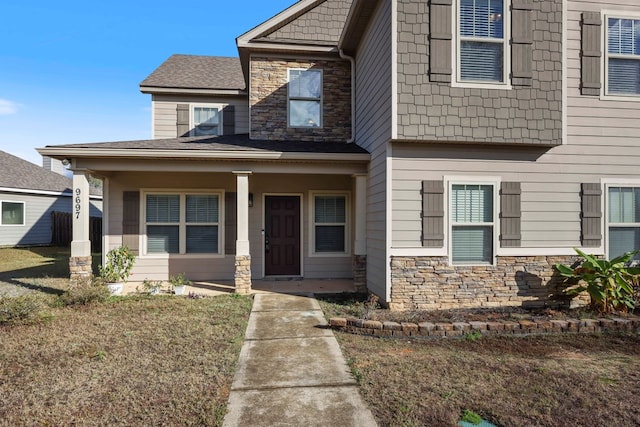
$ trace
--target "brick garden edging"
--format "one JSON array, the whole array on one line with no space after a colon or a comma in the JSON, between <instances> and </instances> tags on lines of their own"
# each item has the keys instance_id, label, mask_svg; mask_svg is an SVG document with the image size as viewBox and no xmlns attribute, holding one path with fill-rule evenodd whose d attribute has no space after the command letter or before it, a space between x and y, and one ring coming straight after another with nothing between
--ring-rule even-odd
<instances>
[{"instance_id":1,"label":"brick garden edging","mask_svg":"<svg viewBox=\"0 0 640 427\"><path fill-rule=\"evenodd\" d=\"M640 332L640 317L631 316L627 318L574 319L556 320L489 321L451 322L425 322L417 323L367 320L352 318L331 318L328 323L332 329L360 335L366 335L382 337L411 337L420 338L459 337L471 332L479 332L483 335L504 335L508 334L519 335L542 334L573 333L618 332Z\"/></svg>"}]
</instances>

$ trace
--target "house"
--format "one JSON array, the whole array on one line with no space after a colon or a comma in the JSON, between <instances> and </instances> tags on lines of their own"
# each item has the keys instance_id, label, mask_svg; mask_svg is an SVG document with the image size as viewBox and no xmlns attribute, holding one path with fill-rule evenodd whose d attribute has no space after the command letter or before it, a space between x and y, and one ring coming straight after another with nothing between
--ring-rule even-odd
<instances>
[{"instance_id":1,"label":"house","mask_svg":"<svg viewBox=\"0 0 640 427\"><path fill-rule=\"evenodd\" d=\"M182 270L192 279L234 280L237 292L247 292L253 281L271 277L350 278L395 309L426 309L548 304L555 288L554 263L575 260L574 246L608 258L640 246L640 221L636 201L640 192L640 7L629 0L489 0L481 2L466 0L303 0L237 38L239 59L173 55L141 84L141 90L152 95L153 140L56 146L39 149L43 155L72 160L75 188L85 195L87 170L105 177L105 248L128 244L138 254L135 275L159 280ZM71 262L87 264L85 213L76 220L78 234Z\"/></svg>"},{"instance_id":2,"label":"house","mask_svg":"<svg viewBox=\"0 0 640 427\"><path fill-rule=\"evenodd\" d=\"M72 212L72 180L64 176L62 164L54 159L43 158L43 168L0 150L0 246L15 246L48 245L52 243L52 212ZM95 190L91 196L90 206L91 216L101 216L102 203L100 193Z\"/></svg>"}]
</instances>

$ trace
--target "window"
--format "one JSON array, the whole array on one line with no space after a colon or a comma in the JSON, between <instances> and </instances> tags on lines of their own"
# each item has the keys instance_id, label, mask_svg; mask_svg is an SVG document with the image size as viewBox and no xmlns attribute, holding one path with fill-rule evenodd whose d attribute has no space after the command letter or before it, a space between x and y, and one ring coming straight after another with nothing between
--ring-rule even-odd
<instances>
[{"instance_id":1,"label":"window","mask_svg":"<svg viewBox=\"0 0 640 427\"><path fill-rule=\"evenodd\" d=\"M507 39L504 11L509 9L505 5L505 0L459 0L458 19L458 48L457 59L458 81L463 82L488 83L506 83L506 63Z\"/></svg>"},{"instance_id":2,"label":"window","mask_svg":"<svg viewBox=\"0 0 640 427\"><path fill-rule=\"evenodd\" d=\"M631 251L640 249L640 187L608 187L608 255L610 259Z\"/></svg>"},{"instance_id":3,"label":"window","mask_svg":"<svg viewBox=\"0 0 640 427\"><path fill-rule=\"evenodd\" d=\"M313 213L314 253L347 253L346 238L346 231L347 233L346 220L347 215L346 208L346 195L314 195L313 200Z\"/></svg>"},{"instance_id":4,"label":"window","mask_svg":"<svg viewBox=\"0 0 640 427\"><path fill-rule=\"evenodd\" d=\"M625 19L621 18L607 17L607 93L621 95L636 95L640 94L640 19Z\"/></svg>"},{"instance_id":5,"label":"window","mask_svg":"<svg viewBox=\"0 0 640 427\"><path fill-rule=\"evenodd\" d=\"M25 225L25 206L24 202L15 202L3 201L0 202L1 206L1 225Z\"/></svg>"},{"instance_id":6,"label":"window","mask_svg":"<svg viewBox=\"0 0 640 427\"><path fill-rule=\"evenodd\" d=\"M322 122L321 112L322 108L322 70L310 70L288 69L288 122L290 127L322 127Z\"/></svg>"},{"instance_id":7,"label":"window","mask_svg":"<svg viewBox=\"0 0 640 427\"><path fill-rule=\"evenodd\" d=\"M180 254L219 253L219 221L220 213L219 204L220 196L216 194L147 194L145 209L147 249L147 254Z\"/></svg>"},{"instance_id":8,"label":"window","mask_svg":"<svg viewBox=\"0 0 640 427\"><path fill-rule=\"evenodd\" d=\"M193 106L192 118L193 116L192 132L193 136L216 135L221 135L221 113L219 107L199 106Z\"/></svg>"},{"instance_id":9,"label":"window","mask_svg":"<svg viewBox=\"0 0 640 427\"><path fill-rule=\"evenodd\" d=\"M451 244L452 264L493 264L494 228L494 185L469 184L452 184L450 194Z\"/></svg>"}]
</instances>

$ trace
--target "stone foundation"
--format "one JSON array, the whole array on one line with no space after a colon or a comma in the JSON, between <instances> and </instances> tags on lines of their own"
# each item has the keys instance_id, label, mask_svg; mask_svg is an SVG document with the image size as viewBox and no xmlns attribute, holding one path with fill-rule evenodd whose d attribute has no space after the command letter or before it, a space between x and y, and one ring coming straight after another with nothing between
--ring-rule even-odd
<instances>
[{"instance_id":1,"label":"stone foundation","mask_svg":"<svg viewBox=\"0 0 640 427\"><path fill-rule=\"evenodd\" d=\"M251 280L251 258L248 254L243 256L235 256L235 274L234 278L235 284L235 292L239 294L246 294L250 292L252 283Z\"/></svg>"},{"instance_id":2,"label":"stone foundation","mask_svg":"<svg viewBox=\"0 0 640 427\"><path fill-rule=\"evenodd\" d=\"M70 279L75 280L84 278L91 277L93 273L92 270L92 256L80 256L78 257L70 257L69 261Z\"/></svg>"},{"instance_id":3,"label":"stone foundation","mask_svg":"<svg viewBox=\"0 0 640 427\"><path fill-rule=\"evenodd\" d=\"M570 265L580 258L575 256L526 256L522 257L497 257L496 266L450 266L447 257L391 257L391 300L388 307L393 310L432 310L462 308L515 306L533 307L556 307L568 304L566 299L558 298L562 279L552 266L557 263ZM588 299L577 301L581 304L588 303Z\"/></svg>"},{"instance_id":4,"label":"stone foundation","mask_svg":"<svg viewBox=\"0 0 640 427\"><path fill-rule=\"evenodd\" d=\"M354 255L352 259L352 265L353 281L356 292L365 292L367 288L366 281L366 275L367 255Z\"/></svg>"}]
</instances>

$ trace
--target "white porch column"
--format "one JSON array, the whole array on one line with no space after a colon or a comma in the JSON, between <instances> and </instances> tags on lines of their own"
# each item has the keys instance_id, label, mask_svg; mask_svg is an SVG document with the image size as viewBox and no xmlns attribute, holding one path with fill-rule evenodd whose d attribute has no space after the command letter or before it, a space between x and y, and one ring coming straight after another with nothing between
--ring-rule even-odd
<instances>
[{"instance_id":1,"label":"white porch column","mask_svg":"<svg viewBox=\"0 0 640 427\"><path fill-rule=\"evenodd\" d=\"M236 175L237 185L237 235L236 246L235 269L235 287L237 293L248 293L251 289L251 264L249 234L249 175L253 172L249 171L232 171Z\"/></svg>"},{"instance_id":2,"label":"white porch column","mask_svg":"<svg viewBox=\"0 0 640 427\"><path fill-rule=\"evenodd\" d=\"M80 169L74 169L73 172L72 220L72 236L71 249L70 268L71 278L77 278L91 275L91 244L89 234L89 215L90 209L88 171Z\"/></svg>"},{"instance_id":3,"label":"white porch column","mask_svg":"<svg viewBox=\"0 0 640 427\"><path fill-rule=\"evenodd\" d=\"M355 229L355 238L352 265L354 285L357 291L364 291L367 289L366 278L367 257L366 236L367 200L367 175L363 174L354 175L355 181L355 201L354 205Z\"/></svg>"}]
</instances>

